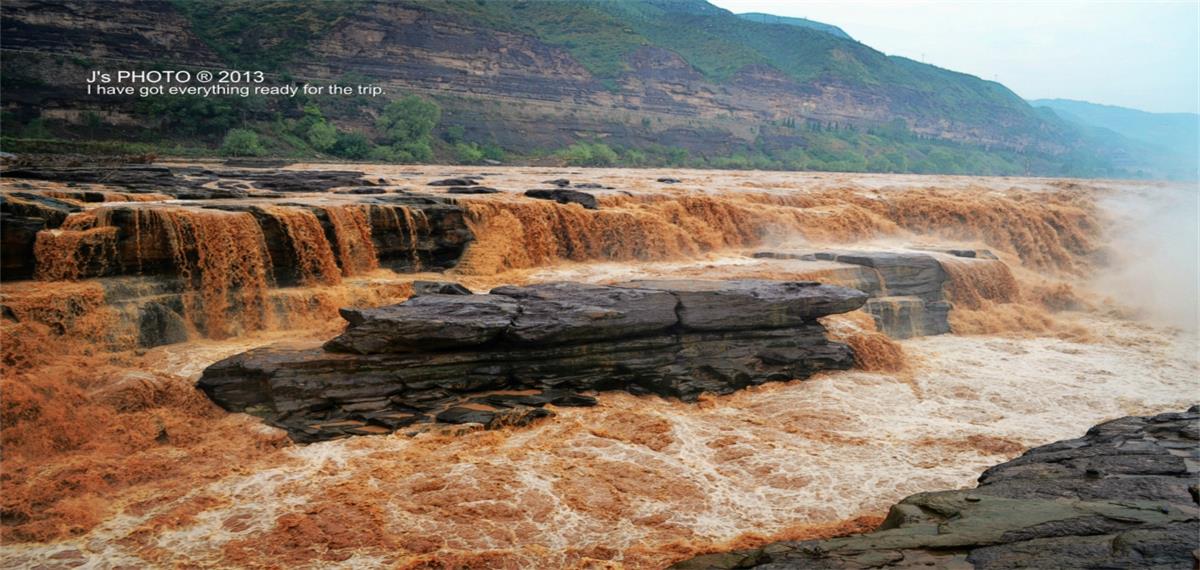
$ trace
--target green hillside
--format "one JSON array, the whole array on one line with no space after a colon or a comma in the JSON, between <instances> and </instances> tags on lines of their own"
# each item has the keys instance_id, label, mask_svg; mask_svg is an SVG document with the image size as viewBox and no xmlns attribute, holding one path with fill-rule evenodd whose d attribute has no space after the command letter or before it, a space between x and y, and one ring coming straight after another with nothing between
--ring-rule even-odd
<instances>
[{"instance_id":1,"label":"green hillside","mask_svg":"<svg viewBox=\"0 0 1200 570\"><path fill-rule=\"evenodd\" d=\"M891 57L858 42L813 27L765 23L741 17L701 0L561 0L549 2L513 0L479 2L471 0L400 0L394 4L449 14L467 23L498 30L524 32L553 45L564 47L597 78L612 80L626 70L625 57L645 46L656 46L676 52L711 81L723 83L750 65L774 68L797 82L831 82L868 89L890 90L903 89L912 93L908 112L937 115L960 121L979 121L1001 108L1024 119L1014 129L1033 128L1037 118L1028 104L1000 84L897 57ZM299 0L294 2L238 0L173 0L192 20L199 35L232 63L278 68L290 58L301 56L308 40L337 22L346 13L372 4L357 0Z\"/></svg>"},{"instance_id":2,"label":"green hillside","mask_svg":"<svg viewBox=\"0 0 1200 570\"><path fill-rule=\"evenodd\" d=\"M737 16L750 21L761 23L789 25L813 29L831 34L842 39L853 40L850 36L840 28L836 26L803 18L785 17L762 13L742 13Z\"/></svg>"},{"instance_id":3,"label":"green hillside","mask_svg":"<svg viewBox=\"0 0 1200 570\"><path fill-rule=\"evenodd\" d=\"M130 34L93 36L96 21L119 23L133 11L111 4L64 0L64 13L101 12L97 21L66 16L49 28L42 19L11 18L0 41L7 48L2 79L14 105L6 106L5 150L20 152L111 147L118 142L171 154L200 155L225 152L389 161L565 161L570 163L973 174L1029 174L1083 176L1143 176L1166 172L1144 160L1159 148L1139 137L1162 135L1162 130L1141 134L1032 106L1001 84L884 53L856 41L836 27L803 19L732 13L701 0L149 0L140 7L180 15L187 29L130 27ZM396 89L384 100L297 97L293 99L158 97L119 102L136 127L105 124L107 100L80 100L77 88L59 83L100 64L90 59L140 35L149 41L190 34L193 50L173 61L215 60L232 69L261 69L288 83L330 78L350 83L389 82ZM397 138L381 116L409 111L436 117L420 136ZM43 116L40 107L49 99L58 107L79 109L77 120ZM101 49L50 40L60 37L86 37L112 44ZM160 67L172 62L139 55L142 67ZM472 69L486 54L508 59ZM354 39L360 27L375 33L369 43Z\"/></svg>"}]
</instances>

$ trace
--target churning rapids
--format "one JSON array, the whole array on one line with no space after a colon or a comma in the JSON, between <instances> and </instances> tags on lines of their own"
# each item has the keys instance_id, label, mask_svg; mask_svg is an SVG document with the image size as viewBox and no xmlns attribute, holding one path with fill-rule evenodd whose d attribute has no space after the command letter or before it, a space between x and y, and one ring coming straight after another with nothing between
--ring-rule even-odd
<instances>
[{"instance_id":1,"label":"churning rapids","mask_svg":"<svg viewBox=\"0 0 1200 570\"><path fill-rule=\"evenodd\" d=\"M1135 182L788 173L487 167L480 182L501 192L450 196L474 239L465 245L433 236L454 221L441 205L363 206L360 193L325 191L191 201L104 184L5 179L0 189L15 208L41 194L78 207L56 228L38 232L29 277L3 283L2 525L3 567L320 567L324 568L561 567L657 568L704 552L870 529L893 502L914 492L970 486L983 469L1034 446L1078 435L1101 420L1187 408L1200 388L1196 322L1197 196L1194 188ZM556 416L528 426L485 431L453 427L299 445L253 416L223 412L192 386L205 367L227 356L274 342L330 339L342 326L338 306L380 306L405 299L415 279L453 280L481 292L498 285L566 281L613 283L643 278L822 280L852 286L831 264L755 253L823 249L856 251L990 250L1000 261L975 265L944 256L951 334L898 339L883 335L865 312L823 318L831 336L856 350L857 369L753 388L692 403L621 393L602 393L595 408L555 408ZM427 182L470 173L465 167L363 167L384 192L442 196L446 191ZM173 343L147 342L119 297L178 296L181 321L154 321ZM554 177L601 185L596 210L521 196ZM145 276L166 272L178 279L172 290ZM119 224L135 228L132 241L117 239ZM328 170L336 167L297 164L289 170ZM286 265L275 242L290 244Z\"/></svg>"}]
</instances>

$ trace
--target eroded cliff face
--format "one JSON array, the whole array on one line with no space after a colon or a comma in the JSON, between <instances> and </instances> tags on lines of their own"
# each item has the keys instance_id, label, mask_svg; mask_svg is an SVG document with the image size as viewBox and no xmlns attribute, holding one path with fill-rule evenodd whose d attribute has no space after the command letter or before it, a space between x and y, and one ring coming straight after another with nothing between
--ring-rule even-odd
<instances>
[{"instance_id":1,"label":"eroded cliff face","mask_svg":"<svg viewBox=\"0 0 1200 570\"><path fill-rule=\"evenodd\" d=\"M220 58L201 40L192 33L187 18L166 1L115 0L108 2L65 2L34 0L17 0L4 3L2 49L14 52L7 57L21 57L15 53L41 53L135 62L144 61L177 62L200 66L220 65ZM63 77L61 83L79 86L83 77Z\"/></svg>"},{"instance_id":2,"label":"eroded cliff face","mask_svg":"<svg viewBox=\"0 0 1200 570\"><path fill-rule=\"evenodd\" d=\"M939 138L1016 148L1047 143L1030 134L1035 122L1025 115L992 108L988 121L960 122L948 118L954 111L931 107L923 95L899 86L857 86L824 77L802 82L764 65L747 65L724 84L710 81L675 52L650 45L623 57L627 71L613 82L599 80L571 57L570 51L523 34L491 29L418 5L380 5L350 14L313 46L313 57L297 64L299 74L332 79L350 71L385 80L397 89L422 91L445 101L452 118L481 140L494 137L504 146L517 149L552 148L572 143L584 132L621 145L643 146L649 144L686 147L694 151L726 153L758 141L769 148L785 148L795 144L794 135L764 128L770 122L787 119L858 125L881 125L899 117L906 120L914 132ZM503 106L480 113L476 100L499 102Z\"/></svg>"},{"instance_id":3,"label":"eroded cliff face","mask_svg":"<svg viewBox=\"0 0 1200 570\"><path fill-rule=\"evenodd\" d=\"M622 146L663 145L722 155L757 144L769 149L783 149L803 143L789 130L769 126L784 119L866 127L903 118L913 132L926 136L1006 148L1057 151L1061 148L1032 114L1013 108L961 109L941 108L922 94L901 85L854 85L825 76L799 81L763 64L746 65L724 83L707 79L675 52L651 45L623 56L625 71L616 78L597 79L565 49L521 32L503 31L421 3L366 2L349 11L303 48L305 53L286 64L286 71L301 81L335 80L351 74L378 80L391 93L414 92L435 97L445 110L443 126L464 126L470 140L493 140L505 148L524 152L566 146L586 136ZM95 66L170 64L214 68L230 67L193 30L188 20L167 0L141 2L13 2L5 4L2 46L7 54L6 69L35 80L5 84L10 105L36 106L52 117L80 123L83 111L100 112L111 124L136 123L126 99L81 94L82 78ZM337 117L340 122L358 127L371 125L373 117L358 112Z\"/></svg>"}]
</instances>

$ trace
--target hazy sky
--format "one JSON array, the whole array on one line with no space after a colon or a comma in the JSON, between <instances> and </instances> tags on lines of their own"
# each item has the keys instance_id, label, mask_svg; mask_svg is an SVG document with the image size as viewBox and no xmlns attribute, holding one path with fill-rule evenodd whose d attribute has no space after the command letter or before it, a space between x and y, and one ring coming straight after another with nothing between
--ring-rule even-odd
<instances>
[{"instance_id":1,"label":"hazy sky","mask_svg":"<svg viewBox=\"0 0 1200 570\"><path fill-rule=\"evenodd\" d=\"M993 1L983 2L951 1L709 0L713 4L737 13L756 12L803 17L839 26L856 39L887 54L898 55L1001 82L1024 98L1069 98L1159 112L1197 111L1200 88L1200 0L1103 2L1095 1Z\"/></svg>"}]
</instances>

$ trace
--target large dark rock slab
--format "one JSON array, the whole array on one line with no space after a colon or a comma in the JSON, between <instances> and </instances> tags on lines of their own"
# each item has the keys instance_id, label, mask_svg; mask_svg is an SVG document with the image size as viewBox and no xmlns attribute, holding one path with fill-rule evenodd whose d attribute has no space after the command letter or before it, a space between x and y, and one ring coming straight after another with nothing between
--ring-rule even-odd
<instances>
[{"instance_id":1,"label":"large dark rock slab","mask_svg":"<svg viewBox=\"0 0 1200 570\"><path fill-rule=\"evenodd\" d=\"M668 292L642 289L586 285L571 283L553 283L523 287L502 287L491 290L491 294L507 296L519 300L522 310L505 333L505 338L515 343L534 344L562 343L637 336L661 332L676 325L679 320L676 311L678 299Z\"/></svg>"},{"instance_id":2,"label":"large dark rock slab","mask_svg":"<svg viewBox=\"0 0 1200 570\"><path fill-rule=\"evenodd\" d=\"M374 413L420 415L419 421L431 421L443 412L485 392L522 391L558 395L546 402L590 403L579 392L617 390L694 400L704 392L722 394L764 382L806 378L816 371L850 368L854 356L847 346L829 341L817 317L859 308L867 297L861 292L840 287L760 281L737 281L689 285L683 282L645 282L648 287L587 285L566 283L497 288L485 295L421 295L401 304L377 309L341 311L348 322L346 331L323 346L266 347L237 355L210 366L197 385L226 410L254 412L285 428L301 441L328 438L330 421L340 430L367 406ZM708 296L730 299L741 313L735 318L706 304ZM683 300L682 295L700 295L698 302ZM687 306L694 317L683 318Z\"/></svg>"},{"instance_id":3,"label":"large dark rock slab","mask_svg":"<svg viewBox=\"0 0 1200 570\"><path fill-rule=\"evenodd\" d=\"M447 189L447 194L492 194L499 193L499 190L491 187L481 186L455 186Z\"/></svg>"},{"instance_id":4,"label":"large dark rock slab","mask_svg":"<svg viewBox=\"0 0 1200 570\"><path fill-rule=\"evenodd\" d=\"M1149 417L1128 417L1098 425L1081 438L1034 448L1020 457L986 470L975 489L916 494L894 505L880 528L873 533L826 540L776 543L756 549L704 556L674 565L679 570L750 568L767 569L915 568L920 567L992 569L1041 568L1153 568L1186 570L1196 567L1200 517L1197 495L1197 478L1200 473L1200 405L1181 413L1170 413Z\"/></svg>"},{"instance_id":5,"label":"large dark rock slab","mask_svg":"<svg viewBox=\"0 0 1200 570\"><path fill-rule=\"evenodd\" d=\"M476 182L474 177L466 178L468 177L462 177L458 178L451 178L431 181L427 184L430 186L441 186L462 187L473 186Z\"/></svg>"},{"instance_id":6,"label":"large dark rock slab","mask_svg":"<svg viewBox=\"0 0 1200 570\"><path fill-rule=\"evenodd\" d=\"M31 192L14 192L9 194L0 194L0 270L6 279L28 278L34 274L36 268L34 250L38 231L58 228L71 213L81 211L80 207L69 202Z\"/></svg>"},{"instance_id":7,"label":"large dark rock slab","mask_svg":"<svg viewBox=\"0 0 1200 570\"><path fill-rule=\"evenodd\" d=\"M324 345L328 351L364 354L415 352L477 346L494 341L510 326L518 315L520 308L515 301L507 297L492 295L451 295L435 294L416 297L404 303L372 309L341 309L340 313L349 324L345 332Z\"/></svg>"},{"instance_id":8,"label":"large dark rock slab","mask_svg":"<svg viewBox=\"0 0 1200 570\"><path fill-rule=\"evenodd\" d=\"M756 258L828 261L865 268L853 286L869 294L871 298L863 309L873 316L878 330L894 338L906 338L950 333L949 314L952 307L945 295L945 288L950 278L938 255L977 259L981 262L1003 263L987 250L945 249L929 249L930 253L922 251L830 251L808 252L766 251L754 253Z\"/></svg>"},{"instance_id":9,"label":"large dark rock slab","mask_svg":"<svg viewBox=\"0 0 1200 570\"><path fill-rule=\"evenodd\" d=\"M594 195L589 193L561 188L554 189L531 189L524 192L525 196L538 199L551 200L561 204L577 204L587 209L598 210L598 202Z\"/></svg>"},{"instance_id":10,"label":"large dark rock slab","mask_svg":"<svg viewBox=\"0 0 1200 570\"><path fill-rule=\"evenodd\" d=\"M868 297L862 291L812 282L788 282L753 280L726 281L674 280L640 280L627 283L627 286L668 292L679 299L679 320L683 327L696 330L731 330L794 326L810 321L820 316L846 312L861 307Z\"/></svg>"}]
</instances>

